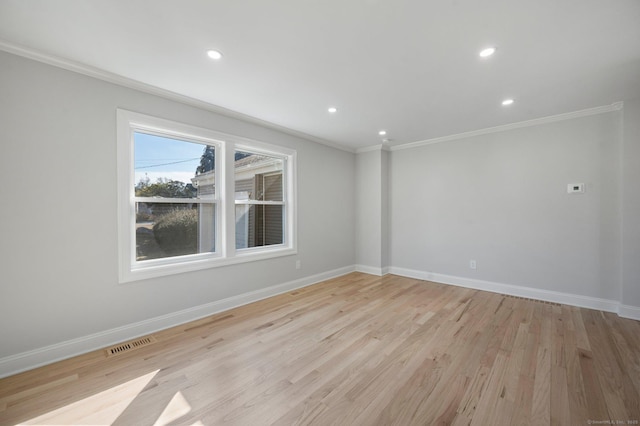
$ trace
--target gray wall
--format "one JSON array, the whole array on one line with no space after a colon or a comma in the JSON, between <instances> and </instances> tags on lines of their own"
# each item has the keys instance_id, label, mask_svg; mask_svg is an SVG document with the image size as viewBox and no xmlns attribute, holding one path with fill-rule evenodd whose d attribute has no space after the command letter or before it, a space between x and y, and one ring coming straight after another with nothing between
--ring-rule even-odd
<instances>
[{"instance_id":1,"label":"gray wall","mask_svg":"<svg viewBox=\"0 0 640 426\"><path fill-rule=\"evenodd\" d=\"M357 219L355 223L356 235L356 264L376 268L381 268L381 212L380 208L381 202L380 150L358 153L356 160L356 209Z\"/></svg>"},{"instance_id":2,"label":"gray wall","mask_svg":"<svg viewBox=\"0 0 640 426\"><path fill-rule=\"evenodd\" d=\"M389 152L377 149L364 152L358 154L356 160L356 211L357 219L355 223L356 231L356 261L358 266L362 271L371 273L382 274L389 265L388 242L388 164Z\"/></svg>"},{"instance_id":3,"label":"gray wall","mask_svg":"<svg viewBox=\"0 0 640 426\"><path fill-rule=\"evenodd\" d=\"M623 291L622 304L636 308L640 316L640 99L626 101L624 105L623 126L623 133L624 137L622 162L623 214L622 230L623 240L623 264L622 273Z\"/></svg>"},{"instance_id":4,"label":"gray wall","mask_svg":"<svg viewBox=\"0 0 640 426\"><path fill-rule=\"evenodd\" d=\"M612 112L407 149L392 151L391 156L390 191L391 225L391 264L396 267L473 279L612 300L620 299L621 217L620 168L621 155L620 112ZM586 194L567 195L567 183L586 183ZM477 271L469 268L470 259L477 260Z\"/></svg>"},{"instance_id":5,"label":"gray wall","mask_svg":"<svg viewBox=\"0 0 640 426\"><path fill-rule=\"evenodd\" d=\"M389 244L389 179L389 172L390 152L383 150L380 152L381 160L380 172L381 174L381 216L381 265L383 272L387 271L390 265Z\"/></svg>"},{"instance_id":6,"label":"gray wall","mask_svg":"<svg viewBox=\"0 0 640 426\"><path fill-rule=\"evenodd\" d=\"M0 129L2 144L0 172L2 208L0 214L0 251L2 262L0 298L0 358L137 322L304 277L353 265L355 261L355 155L217 114L12 55L0 52ZM188 273L126 284L118 285L116 180L116 107L296 149L298 154L298 255ZM299 259L303 267L296 271L294 262Z\"/></svg>"}]
</instances>

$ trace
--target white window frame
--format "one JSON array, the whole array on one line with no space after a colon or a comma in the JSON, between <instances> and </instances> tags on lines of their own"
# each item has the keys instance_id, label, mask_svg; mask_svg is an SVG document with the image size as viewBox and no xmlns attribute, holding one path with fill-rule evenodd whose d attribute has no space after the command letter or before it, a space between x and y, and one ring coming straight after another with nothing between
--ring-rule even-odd
<instances>
[{"instance_id":1,"label":"white window frame","mask_svg":"<svg viewBox=\"0 0 640 426\"><path fill-rule=\"evenodd\" d=\"M240 263L297 254L296 151L278 146L130 111L117 109L118 196L118 224L119 280L122 283ZM214 146L216 154L215 178L216 192L214 200L216 215L216 252L170 257L141 261L136 261L135 206L136 202L134 168L134 136L136 132L156 135ZM234 154L237 149L278 157L283 160L284 204L283 244L272 245L236 250L235 245L235 207ZM207 204L213 200L206 199ZM177 202L186 202L181 199Z\"/></svg>"}]
</instances>

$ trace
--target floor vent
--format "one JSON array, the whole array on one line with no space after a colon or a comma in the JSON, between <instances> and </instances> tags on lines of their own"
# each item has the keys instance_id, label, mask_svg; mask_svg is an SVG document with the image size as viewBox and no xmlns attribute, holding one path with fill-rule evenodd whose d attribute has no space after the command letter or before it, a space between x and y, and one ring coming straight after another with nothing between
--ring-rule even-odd
<instances>
[{"instance_id":1,"label":"floor vent","mask_svg":"<svg viewBox=\"0 0 640 426\"><path fill-rule=\"evenodd\" d=\"M546 301L521 297L509 295L505 295L505 297L513 299L522 300L533 302L541 303L556 306L561 306L561 304L553 302Z\"/></svg>"},{"instance_id":2,"label":"floor vent","mask_svg":"<svg viewBox=\"0 0 640 426\"><path fill-rule=\"evenodd\" d=\"M106 353L108 357L118 355L127 352L129 352L135 349L152 344L156 341L155 337L151 336L148 336L131 341L119 344L106 349Z\"/></svg>"}]
</instances>

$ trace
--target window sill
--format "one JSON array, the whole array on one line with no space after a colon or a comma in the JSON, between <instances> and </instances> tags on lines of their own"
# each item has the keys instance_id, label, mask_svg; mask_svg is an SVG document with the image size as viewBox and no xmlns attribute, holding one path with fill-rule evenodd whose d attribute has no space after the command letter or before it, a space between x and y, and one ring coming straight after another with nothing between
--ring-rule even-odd
<instances>
[{"instance_id":1,"label":"window sill","mask_svg":"<svg viewBox=\"0 0 640 426\"><path fill-rule=\"evenodd\" d=\"M130 270L121 271L120 280L120 284L189 272L232 265L280 257L289 256L297 254L297 250L293 248L281 246L267 249L262 248L253 250L247 248L237 252L234 257L223 258L216 255L211 255L204 258L197 255L186 257L182 261L177 262L135 267Z\"/></svg>"}]
</instances>

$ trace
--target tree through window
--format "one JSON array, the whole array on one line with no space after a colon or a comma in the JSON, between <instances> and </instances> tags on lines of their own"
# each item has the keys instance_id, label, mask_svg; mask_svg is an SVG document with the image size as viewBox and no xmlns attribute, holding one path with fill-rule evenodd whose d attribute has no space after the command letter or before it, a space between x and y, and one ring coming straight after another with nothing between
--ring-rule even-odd
<instances>
[{"instance_id":1,"label":"tree through window","mask_svg":"<svg viewBox=\"0 0 640 426\"><path fill-rule=\"evenodd\" d=\"M135 186L136 226L135 236L136 242L136 261L141 261L200 253L215 252L215 186L212 179L206 194L199 193L194 184L196 176L215 176L215 148L209 145L205 146L199 143L138 132L134 132L134 167L138 180ZM149 172L155 177L155 182L150 179ZM144 171L144 177L140 174Z\"/></svg>"}]
</instances>

